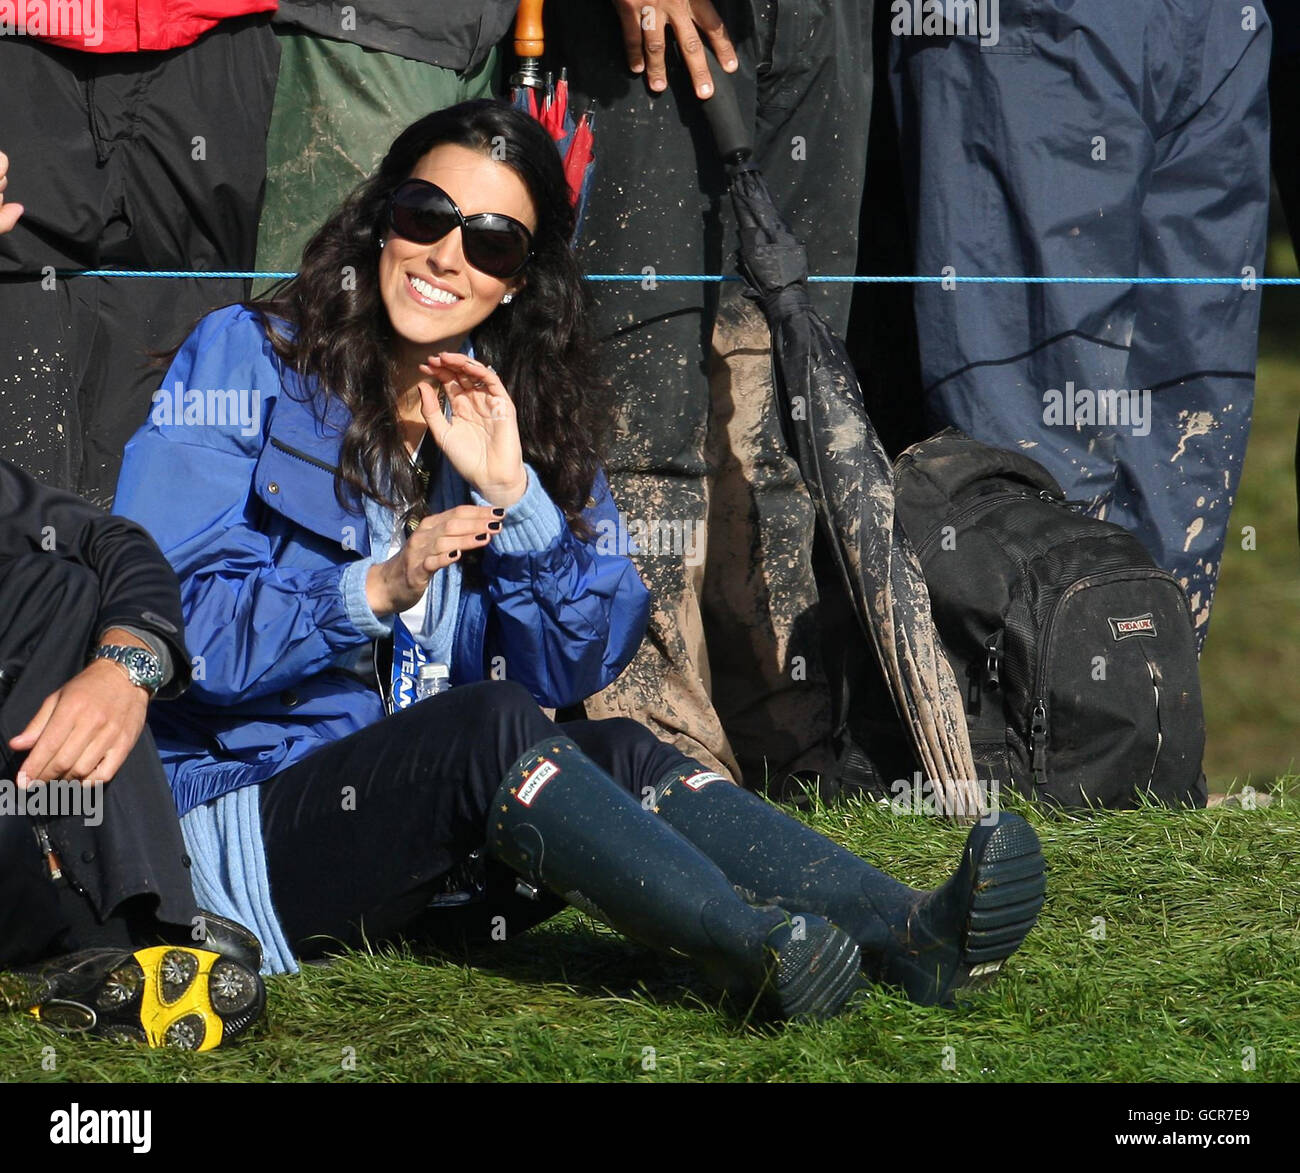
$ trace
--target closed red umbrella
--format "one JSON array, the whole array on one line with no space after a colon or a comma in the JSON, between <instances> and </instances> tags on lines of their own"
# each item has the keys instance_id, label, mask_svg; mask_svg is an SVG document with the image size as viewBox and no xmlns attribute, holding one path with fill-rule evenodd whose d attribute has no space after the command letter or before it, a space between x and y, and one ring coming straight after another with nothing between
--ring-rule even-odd
<instances>
[{"instance_id":1,"label":"closed red umbrella","mask_svg":"<svg viewBox=\"0 0 1300 1173\"><path fill-rule=\"evenodd\" d=\"M571 106L567 74L562 70L558 83L542 70L544 47L542 23L543 0L521 0L515 26L515 49L519 66L511 78L511 98L516 107L529 113L544 126L555 140L562 159L576 216L575 240L580 230L590 190L595 158L593 120L590 111L584 110L575 113Z\"/></svg>"}]
</instances>

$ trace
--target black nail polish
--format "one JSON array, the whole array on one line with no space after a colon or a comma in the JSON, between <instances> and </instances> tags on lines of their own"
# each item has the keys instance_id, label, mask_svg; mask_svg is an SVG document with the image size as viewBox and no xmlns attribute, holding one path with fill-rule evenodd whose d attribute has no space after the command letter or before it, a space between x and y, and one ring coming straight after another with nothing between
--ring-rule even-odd
<instances>
[{"instance_id":1,"label":"black nail polish","mask_svg":"<svg viewBox=\"0 0 1300 1173\"><path fill-rule=\"evenodd\" d=\"M454 550L448 556L450 560L454 560L460 557L461 550Z\"/></svg>"},{"instance_id":2,"label":"black nail polish","mask_svg":"<svg viewBox=\"0 0 1300 1173\"><path fill-rule=\"evenodd\" d=\"M475 541L483 541L487 540L488 535L486 532L481 534L475 535Z\"/></svg>"},{"instance_id":3,"label":"black nail polish","mask_svg":"<svg viewBox=\"0 0 1300 1173\"><path fill-rule=\"evenodd\" d=\"M500 530L503 524L499 521L489 522L487 527L489 531L495 532Z\"/></svg>"},{"instance_id":4,"label":"black nail polish","mask_svg":"<svg viewBox=\"0 0 1300 1173\"><path fill-rule=\"evenodd\" d=\"M499 507L492 510L494 516L501 518L505 517L506 510Z\"/></svg>"}]
</instances>

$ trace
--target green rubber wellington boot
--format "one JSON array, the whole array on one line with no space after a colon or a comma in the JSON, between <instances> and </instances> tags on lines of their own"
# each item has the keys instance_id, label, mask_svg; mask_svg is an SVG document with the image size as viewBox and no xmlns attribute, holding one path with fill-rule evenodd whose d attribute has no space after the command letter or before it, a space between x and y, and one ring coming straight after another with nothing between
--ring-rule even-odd
<instances>
[{"instance_id":1,"label":"green rubber wellington boot","mask_svg":"<svg viewBox=\"0 0 1300 1173\"><path fill-rule=\"evenodd\" d=\"M861 947L864 972L873 980L902 987L911 1000L924 1004L951 1004L957 991L989 983L1034 926L1046 893L1045 865L1036 833L1021 816L1003 812L971 829L958 869L946 883L931 892L906 886L783 812L778 808L694 763L665 777L655 789L655 807L661 818L699 848L751 899L817 914L846 931Z\"/></svg>"},{"instance_id":2,"label":"green rubber wellington boot","mask_svg":"<svg viewBox=\"0 0 1300 1173\"><path fill-rule=\"evenodd\" d=\"M822 1019L840 1012L861 985L859 949L848 934L796 907L756 907L744 901L722 871L694 846L609 778L568 739L559 736L534 746L514 764L495 797L488 825L488 851L534 886L542 886L619 931L656 949L690 958L713 983L757 1005L764 1016L776 1019Z\"/></svg>"}]
</instances>

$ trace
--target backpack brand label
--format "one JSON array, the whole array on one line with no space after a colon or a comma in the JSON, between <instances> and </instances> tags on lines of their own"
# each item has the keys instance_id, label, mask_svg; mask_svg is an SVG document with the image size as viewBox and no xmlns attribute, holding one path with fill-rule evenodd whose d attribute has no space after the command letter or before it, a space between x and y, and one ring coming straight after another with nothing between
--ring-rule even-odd
<instances>
[{"instance_id":1,"label":"backpack brand label","mask_svg":"<svg viewBox=\"0 0 1300 1173\"><path fill-rule=\"evenodd\" d=\"M1125 618L1108 617L1114 640L1119 641L1134 636L1157 636L1153 613L1149 613L1140 616Z\"/></svg>"}]
</instances>

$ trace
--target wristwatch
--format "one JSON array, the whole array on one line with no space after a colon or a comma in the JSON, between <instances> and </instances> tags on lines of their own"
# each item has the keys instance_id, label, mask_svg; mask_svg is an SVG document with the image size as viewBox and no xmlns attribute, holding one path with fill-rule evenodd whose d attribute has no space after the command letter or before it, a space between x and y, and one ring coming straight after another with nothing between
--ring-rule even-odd
<instances>
[{"instance_id":1,"label":"wristwatch","mask_svg":"<svg viewBox=\"0 0 1300 1173\"><path fill-rule=\"evenodd\" d=\"M146 688L152 697L162 685L163 679L161 665L158 657L143 649L131 646L115 645L100 645L94 652L92 659L108 659L120 664L126 669L131 684Z\"/></svg>"}]
</instances>

